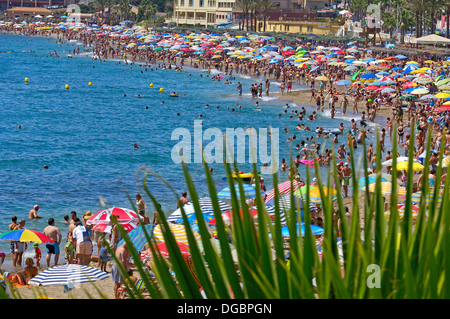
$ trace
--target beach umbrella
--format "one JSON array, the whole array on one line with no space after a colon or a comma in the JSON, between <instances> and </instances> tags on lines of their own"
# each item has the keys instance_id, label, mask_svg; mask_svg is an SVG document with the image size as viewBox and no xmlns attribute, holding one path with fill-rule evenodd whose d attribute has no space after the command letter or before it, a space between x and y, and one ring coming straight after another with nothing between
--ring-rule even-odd
<instances>
[{"instance_id":1,"label":"beach umbrella","mask_svg":"<svg viewBox=\"0 0 450 319\"><path fill-rule=\"evenodd\" d=\"M314 225L310 225L311 229L313 235L321 235L324 233L324 229L318 226ZM298 237L301 233L302 238L305 234L305 223L301 221L300 228L298 222L296 225L297 233ZM288 226L285 226L281 228L281 231L282 237L290 237L289 229Z\"/></svg>"},{"instance_id":2,"label":"beach umbrella","mask_svg":"<svg viewBox=\"0 0 450 319\"><path fill-rule=\"evenodd\" d=\"M100 211L91 216L86 222L87 225L95 225L92 230L103 232L110 232L114 225L111 219L112 215L116 218L118 223L128 232L135 228L136 224L139 220L137 215L134 211L124 208L113 207L106 209Z\"/></svg>"},{"instance_id":3,"label":"beach umbrella","mask_svg":"<svg viewBox=\"0 0 450 319\"><path fill-rule=\"evenodd\" d=\"M450 82L450 78L446 78L442 80L439 80L436 84L438 87L446 84Z\"/></svg>"},{"instance_id":4,"label":"beach umbrella","mask_svg":"<svg viewBox=\"0 0 450 319\"><path fill-rule=\"evenodd\" d=\"M429 94L425 95L418 99L421 101L431 100L435 100L437 99L434 95Z\"/></svg>"},{"instance_id":5,"label":"beach umbrella","mask_svg":"<svg viewBox=\"0 0 450 319\"><path fill-rule=\"evenodd\" d=\"M408 167L409 163L407 162L399 162L401 163L397 163L397 170L408 170ZM424 167L422 164L415 162L413 162L412 169L414 171L421 171L425 168Z\"/></svg>"},{"instance_id":6,"label":"beach umbrella","mask_svg":"<svg viewBox=\"0 0 450 319\"><path fill-rule=\"evenodd\" d=\"M392 88L387 87L387 88L382 89L381 92L381 93L386 94L384 93L389 93L396 92L396 90Z\"/></svg>"},{"instance_id":7,"label":"beach umbrella","mask_svg":"<svg viewBox=\"0 0 450 319\"><path fill-rule=\"evenodd\" d=\"M317 81L324 81L324 82L328 81L328 78L324 76L319 76L314 79Z\"/></svg>"},{"instance_id":8,"label":"beach umbrella","mask_svg":"<svg viewBox=\"0 0 450 319\"><path fill-rule=\"evenodd\" d=\"M397 157L397 163L405 162L409 162L409 157ZM391 159L386 161L380 164L383 166L392 166L393 160L394 159ZM412 158L413 162L420 163L418 159Z\"/></svg>"},{"instance_id":9,"label":"beach umbrella","mask_svg":"<svg viewBox=\"0 0 450 319\"><path fill-rule=\"evenodd\" d=\"M412 194L411 195L411 201L414 203L420 203L421 199L423 195L421 191L419 191ZM427 195L426 193L424 197L427 205L434 199L434 192L432 189ZM438 204L440 204L442 200L442 196L440 194L437 199Z\"/></svg>"},{"instance_id":10,"label":"beach umbrella","mask_svg":"<svg viewBox=\"0 0 450 319\"><path fill-rule=\"evenodd\" d=\"M176 220L180 219L182 215L181 214L181 208L179 208L173 212L167 219L170 222L176 222ZM194 205L191 203L189 202L183 205L183 209L187 215L195 212Z\"/></svg>"},{"instance_id":11,"label":"beach umbrella","mask_svg":"<svg viewBox=\"0 0 450 319\"><path fill-rule=\"evenodd\" d=\"M135 228L128 233L127 232L127 236L131 241L133 245L137 251L141 251L147 243L147 238L145 234L145 231L151 239L152 235L153 229L155 225L146 224L148 225L143 225L135 227ZM124 245L125 241L126 240L122 239L118 242L118 246Z\"/></svg>"},{"instance_id":12,"label":"beach umbrella","mask_svg":"<svg viewBox=\"0 0 450 319\"><path fill-rule=\"evenodd\" d=\"M45 235L37 231L28 229L21 229L17 230L10 230L0 234L0 240L16 241L21 242L47 243L54 243L54 241Z\"/></svg>"},{"instance_id":13,"label":"beach umbrella","mask_svg":"<svg viewBox=\"0 0 450 319\"><path fill-rule=\"evenodd\" d=\"M235 214L233 211L229 211L222 214L222 218L225 224L227 225L231 225L232 223L232 219ZM248 212L251 217L255 218L257 217L257 210L255 209L249 208ZM207 223L212 226L215 225L216 225L216 219L214 218ZM244 218L243 216L243 212L242 208L240 209L239 210L239 214L242 220Z\"/></svg>"},{"instance_id":14,"label":"beach umbrella","mask_svg":"<svg viewBox=\"0 0 450 319\"><path fill-rule=\"evenodd\" d=\"M359 69L355 66L350 65L350 66L345 67L344 70L345 71L353 71Z\"/></svg>"},{"instance_id":15,"label":"beach umbrella","mask_svg":"<svg viewBox=\"0 0 450 319\"><path fill-rule=\"evenodd\" d=\"M399 217L402 221L404 219L405 209L405 205L401 204L402 205L398 205L398 211ZM418 215L419 207L414 205L412 207L412 211L411 215L413 220L416 220ZM385 217L388 218L390 217L390 211L386 211L385 213Z\"/></svg>"},{"instance_id":16,"label":"beach umbrella","mask_svg":"<svg viewBox=\"0 0 450 319\"><path fill-rule=\"evenodd\" d=\"M450 106L441 106L437 108L433 111L436 112L443 112L448 111L450 110Z\"/></svg>"},{"instance_id":17,"label":"beach umbrella","mask_svg":"<svg viewBox=\"0 0 450 319\"><path fill-rule=\"evenodd\" d=\"M305 182L298 182L297 180L293 180L292 182L289 180L279 184L278 185L277 187L280 195L289 194L290 194L291 190L291 186L292 184L293 190L294 191L295 191L305 184L303 183ZM270 201L274 198L275 194L275 189L273 189L267 193L266 199L265 201L266 203Z\"/></svg>"},{"instance_id":18,"label":"beach umbrella","mask_svg":"<svg viewBox=\"0 0 450 319\"><path fill-rule=\"evenodd\" d=\"M377 81L375 81L371 83L371 85L380 86L385 86L386 84L386 82L379 80Z\"/></svg>"},{"instance_id":19,"label":"beach umbrella","mask_svg":"<svg viewBox=\"0 0 450 319\"><path fill-rule=\"evenodd\" d=\"M192 214L187 214L186 217L188 221L188 223L192 226L196 226L194 230L197 231L198 231L198 222L197 217L195 213L190 213ZM207 223L212 219L214 218L214 215L212 214L205 213L201 213L204 219ZM175 222L181 224L184 222L182 217Z\"/></svg>"},{"instance_id":20,"label":"beach umbrella","mask_svg":"<svg viewBox=\"0 0 450 319\"><path fill-rule=\"evenodd\" d=\"M322 201L319 187L315 187L315 188L310 189L309 194L311 203L312 202L318 203ZM335 201L337 200L337 193L336 189L333 188L323 187L323 191L326 197L327 196L332 196L332 200Z\"/></svg>"},{"instance_id":21,"label":"beach umbrella","mask_svg":"<svg viewBox=\"0 0 450 319\"><path fill-rule=\"evenodd\" d=\"M392 176L387 174L383 174L383 172L380 176L381 180L381 182L392 182ZM368 175L368 183L369 185L375 183L376 183L377 174L375 173L373 174ZM358 182L359 188L360 189L364 188L366 184L366 179L365 177L361 177ZM401 182L398 180L397 180L399 185Z\"/></svg>"},{"instance_id":22,"label":"beach umbrella","mask_svg":"<svg viewBox=\"0 0 450 319\"><path fill-rule=\"evenodd\" d=\"M67 265L56 266L48 269L39 274L28 281L28 285L44 286L77 284L93 282L106 279L110 276L107 272L104 272L96 268L91 267L77 264L65 264Z\"/></svg>"},{"instance_id":23,"label":"beach umbrella","mask_svg":"<svg viewBox=\"0 0 450 319\"><path fill-rule=\"evenodd\" d=\"M335 83L337 84L335 85L340 86L347 86L352 84L352 82L347 80L341 80Z\"/></svg>"},{"instance_id":24,"label":"beach umbrella","mask_svg":"<svg viewBox=\"0 0 450 319\"><path fill-rule=\"evenodd\" d=\"M390 182L381 182L381 194L384 196L390 196L392 191L392 183ZM397 195L401 196L405 196L406 194L406 188L402 187L398 186L400 187L397 187ZM372 192L376 192L376 183L372 183L368 185L368 191L374 193ZM365 186L361 188L361 190L366 191L367 187Z\"/></svg>"},{"instance_id":25,"label":"beach umbrella","mask_svg":"<svg viewBox=\"0 0 450 319\"><path fill-rule=\"evenodd\" d=\"M367 80L371 79L375 79L376 77L375 75L371 73L368 73L363 75L362 74L361 79Z\"/></svg>"},{"instance_id":26,"label":"beach umbrella","mask_svg":"<svg viewBox=\"0 0 450 319\"><path fill-rule=\"evenodd\" d=\"M450 97L450 94L442 92L437 93L439 94L434 95L436 98L441 99L445 99L449 97Z\"/></svg>"},{"instance_id":27,"label":"beach umbrella","mask_svg":"<svg viewBox=\"0 0 450 319\"><path fill-rule=\"evenodd\" d=\"M204 197L199 199L199 204L202 211L202 213L213 214L214 214L212 201L210 197ZM226 203L220 200L218 200L219 206L220 211L223 213L230 210L230 206Z\"/></svg>"},{"instance_id":28,"label":"beach umbrella","mask_svg":"<svg viewBox=\"0 0 450 319\"><path fill-rule=\"evenodd\" d=\"M257 196L257 192L254 186L246 184L242 185L244 192L244 196L246 197L253 198ZM226 187L220 191L217 195L218 199L219 198L231 199L231 195L230 188ZM239 185L235 183L235 189L238 199L240 198L240 194ZM265 194L261 191L260 190L262 196L263 195Z\"/></svg>"},{"instance_id":29,"label":"beach umbrella","mask_svg":"<svg viewBox=\"0 0 450 319\"><path fill-rule=\"evenodd\" d=\"M275 207L270 205L268 204L270 203L266 203L266 209L269 216L274 223L275 217ZM283 207L286 207L280 204L280 221L281 225L285 225L286 223L286 215L284 211ZM287 195L283 195L283 197L286 197L291 195L289 194ZM252 207L252 209L257 209L256 205L255 207ZM280 203L281 201L281 196L280 198ZM273 200L272 201L273 203Z\"/></svg>"},{"instance_id":30,"label":"beach umbrella","mask_svg":"<svg viewBox=\"0 0 450 319\"><path fill-rule=\"evenodd\" d=\"M447 157L443 158L442 163L442 167L448 167L450 164L450 156L445 156Z\"/></svg>"},{"instance_id":31,"label":"beach umbrella","mask_svg":"<svg viewBox=\"0 0 450 319\"><path fill-rule=\"evenodd\" d=\"M414 100L418 98L414 95L408 94L404 95L401 96L397 98L400 100Z\"/></svg>"},{"instance_id":32,"label":"beach umbrella","mask_svg":"<svg viewBox=\"0 0 450 319\"><path fill-rule=\"evenodd\" d=\"M155 252L159 251L164 257L169 258L169 253L166 244L164 242L154 245ZM183 257L186 258L190 256L190 251L189 246L185 244L180 242L176 242L177 246L178 246ZM149 248L147 249L141 253L141 258L151 258L153 257L152 250Z\"/></svg>"},{"instance_id":33,"label":"beach umbrella","mask_svg":"<svg viewBox=\"0 0 450 319\"><path fill-rule=\"evenodd\" d=\"M176 241L184 244L189 245L186 229L184 225L168 223L170 230L174 236ZM154 227L153 234L153 236L154 240L158 243L165 242L164 235L163 236L162 226L159 224ZM192 231L192 232L196 241L201 241L201 238L199 233L193 230Z\"/></svg>"}]
</instances>

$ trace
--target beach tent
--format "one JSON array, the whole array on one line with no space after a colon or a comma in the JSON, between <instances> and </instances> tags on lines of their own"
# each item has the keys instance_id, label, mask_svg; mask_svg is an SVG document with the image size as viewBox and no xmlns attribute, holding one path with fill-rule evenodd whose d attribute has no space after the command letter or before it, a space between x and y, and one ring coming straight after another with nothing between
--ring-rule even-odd
<instances>
[{"instance_id":1,"label":"beach tent","mask_svg":"<svg viewBox=\"0 0 450 319\"><path fill-rule=\"evenodd\" d=\"M415 39L415 41L414 42L418 44L450 44L450 39L434 34L432 34L430 35L425 36Z\"/></svg>"}]
</instances>

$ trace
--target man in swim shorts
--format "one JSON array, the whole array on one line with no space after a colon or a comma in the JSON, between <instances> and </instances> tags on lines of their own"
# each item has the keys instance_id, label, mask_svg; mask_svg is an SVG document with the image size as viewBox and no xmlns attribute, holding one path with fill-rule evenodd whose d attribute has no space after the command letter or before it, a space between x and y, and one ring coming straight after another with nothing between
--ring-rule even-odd
<instances>
[{"instance_id":1,"label":"man in swim shorts","mask_svg":"<svg viewBox=\"0 0 450 319\"><path fill-rule=\"evenodd\" d=\"M47 267L51 267L50 266L51 255L54 254L55 255L54 260L57 266L60 252L59 244L60 245L62 239L62 235L60 231L56 226L55 228L55 221L53 218L49 218L48 222L48 226L44 229L43 234L45 235L54 241L53 243L47 243L46 246L47 255L46 256Z\"/></svg>"}]
</instances>

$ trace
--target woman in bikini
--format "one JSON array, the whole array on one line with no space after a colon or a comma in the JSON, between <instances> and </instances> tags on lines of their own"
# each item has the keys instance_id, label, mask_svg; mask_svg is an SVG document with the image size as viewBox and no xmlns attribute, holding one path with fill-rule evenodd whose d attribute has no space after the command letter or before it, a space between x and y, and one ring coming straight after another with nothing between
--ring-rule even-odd
<instances>
[{"instance_id":1,"label":"woman in bikini","mask_svg":"<svg viewBox=\"0 0 450 319\"><path fill-rule=\"evenodd\" d=\"M403 143L404 130L402 123L401 121L398 128L397 127L398 138L398 142L399 144Z\"/></svg>"}]
</instances>

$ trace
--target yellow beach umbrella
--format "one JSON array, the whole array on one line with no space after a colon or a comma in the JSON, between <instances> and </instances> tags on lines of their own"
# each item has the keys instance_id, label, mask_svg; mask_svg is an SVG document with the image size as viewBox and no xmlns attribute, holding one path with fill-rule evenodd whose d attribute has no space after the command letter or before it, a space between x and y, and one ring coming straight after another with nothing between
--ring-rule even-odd
<instances>
[{"instance_id":1,"label":"yellow beach umbrella","mask_svg":"<svg viewBox=\"0 0 450 319\"><path fill-rule=\"evenodd\" d=\"M186 229L184 225L180 225L174 224L169 223L169 227L177 242L180 242L184 244L189 245L189 242L188 242ZM153 232L153 237L157 243L165 242L162 230L161 225L156 225ZM193 231L193 234L196 240L197 241L201 241L201 237L199 233Z\"/></svg>"},{"instance_id":2,"label":"yellow beach umbrella","mask_svg":"<svg viewBox=\"0 0 450 319\"><path fill-rule=\"evenodd\" d=\"M424 63L431 64L436 64L436 62L431 60L427 60L425 61L424 62Z\"/></svg>"},{"instance_id":3,"label":"yellow beach umbrella","mask_svg":"<svg viewBox=\"0 0 450 319\"><path fill-rule=\"evenodd\" d=\"M442 161L442 167L448 167L450 164L450 156L446 156Z\"/></svg>"},{"instance_id":4,"label":"yellow beach umbrella","mask_svg":"<svg viewBox=\"0 0 450 319\"><path fill-rule=\"evenodd\" d=\"M442 92L440 92L434 96L439 99L444 99L450 97L450 94Z\"/></svg>"},{"instance_id":5,"label":"yellow beach umbrella","mask_svg":"<svg viewBox=\"0 0 450 319\"><path fill-rule=\"evenodd\" d=\"M403 162L397 163L397 170L408 170L408 168L409 162L405 161L407 162ZM415 171L422 171L424 168L425 167L421 164L416 162L413 162L412 165L412 170Z\"/></svg>"},{"instance_id":6,"label":"yellow beach umbrella","mask_svg":"<svg viewBox=\"0 0 450 319\"><path fill-rule=\"evenodd\" d=\"M315 78L315 80L320 81L328 81L328 78L324 76L319 76Z\"/></svg>"}]
</instances>

